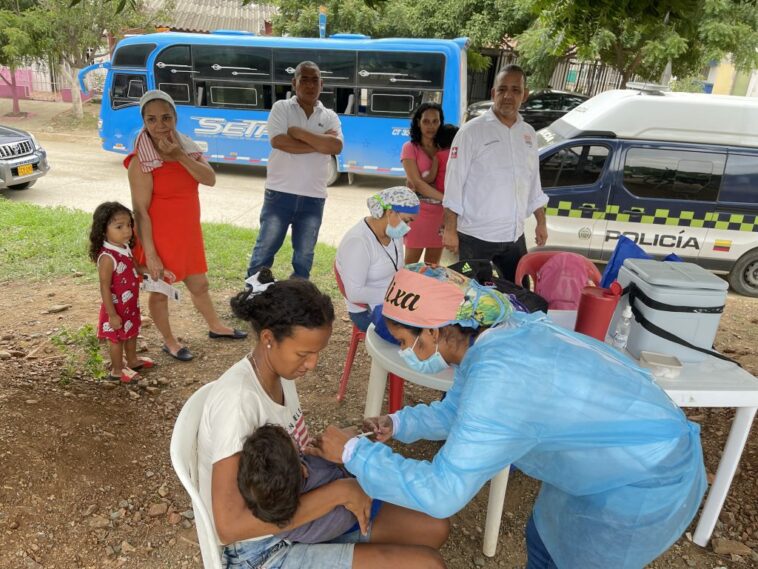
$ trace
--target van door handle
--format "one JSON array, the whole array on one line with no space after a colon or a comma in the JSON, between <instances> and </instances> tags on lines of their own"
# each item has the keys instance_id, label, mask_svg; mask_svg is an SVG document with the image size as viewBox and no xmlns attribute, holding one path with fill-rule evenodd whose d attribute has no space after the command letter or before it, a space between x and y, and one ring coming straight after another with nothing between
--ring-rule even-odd
<instances>
[{"instance_id":1,"label":"van door handle","mask_svg":"<svg viewBox=\"0 0 758 569\"><path fill-rule=\"evenodd\" d=\"M632 208L626 210L622 210L622 214L623 213L631 215L638 216L644 215L645 212L643 208L632 207Z\"/></svg>"},{"instance_id":2,"label":"van door handle","mask_svg":"<svg viewBox=\"0 0 758 569\"><path fill-rule=\"evenodd\" d=\"M594 204L588 203L584 203L577 209L580 209L586 211L590 211L595 212L593 211L598 211L598 209Z\"/></svg>"}]
</instances>

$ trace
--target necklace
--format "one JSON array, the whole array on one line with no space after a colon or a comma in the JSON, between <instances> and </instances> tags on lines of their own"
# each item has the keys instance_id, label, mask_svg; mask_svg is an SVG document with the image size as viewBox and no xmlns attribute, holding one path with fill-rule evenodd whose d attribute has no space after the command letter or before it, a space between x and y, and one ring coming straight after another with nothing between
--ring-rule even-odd
<instances>
[{"instance_id":1,"label":"necklace","mask_svg":"<svg viewBox=\"0 0 758 569\"><path fill-rule=\"evenodd\" d=\"M267 388L263 379L263 375L252 351L247 355L253 367L258 380L259 385L262 387L271 400L278 403L281 399L283 405L283 392L281 389L281 382L276 382L281 378L275 374L274 384L280 388L278 393L275 395Z\"/></svg>"},{"instance_id":2,"label":"necklace","mask_svg":"<svg viewBox=\"0 0 758 569\"><path fill-rule=\"evenodd\" d=\"M394 247L395 253L395 259L393 259L371 226L364 217L364 222L374 236L381 248L387 256L391 262L394 267L396 272L398 271L399 254L395 240L391 239L390 240Z\"/></svg>"}]
</instances>

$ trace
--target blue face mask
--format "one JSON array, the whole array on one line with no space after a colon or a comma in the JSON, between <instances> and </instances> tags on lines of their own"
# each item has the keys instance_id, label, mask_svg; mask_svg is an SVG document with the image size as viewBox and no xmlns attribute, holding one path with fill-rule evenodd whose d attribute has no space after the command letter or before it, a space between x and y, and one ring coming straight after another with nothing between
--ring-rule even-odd
<instances>
[{"instance_id":1,"label":"blue face mask","mask_svg":"<svg viewBox=\"0 0 758 569\"><path fill-rule=\"evenodd\" d=\"M438 350L438 345L435 346L435 353L425 360L420 360L414 350L415 346L418 341L419 336L411 347L399 351L399 353L409 367L415 371L426 374L436 374L448 368L449 364L444 359Z\"/></svg>"},{"instance_id":2,"label":"blue face mask","mask_svg":"<svg viewBox=\"0 0 758 569\"><path fill-rule=\"evenodd\" d=\"M395 226L388 224L386 230L386 235L391 239L400 239L409 232L411 228L406 222L401 219L399 225Z\"/></svg>"}]
</instances>

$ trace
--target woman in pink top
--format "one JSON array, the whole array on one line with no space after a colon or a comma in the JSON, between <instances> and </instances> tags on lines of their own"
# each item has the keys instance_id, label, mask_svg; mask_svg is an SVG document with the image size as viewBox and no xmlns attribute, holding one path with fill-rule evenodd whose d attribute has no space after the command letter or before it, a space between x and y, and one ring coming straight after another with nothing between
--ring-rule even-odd
<instances>
[{"instance_id":1,"label":"woman in pink top","mask_svg":"<svg viewBox=\"0 0 758 569\"><path fill-rule=\"evenodd\" d=\"M443 195L434 185L438 167L436 154L439 149L436 140L437 133L444 120L442 108L438 103L422 103L413 113L410 132L411 140L404 144L401 154L401 161L406 173L408 186L418 194L421 202L420 210L410 232L405 236L405 264L419 262L425 249L424 261L428 263L439 263L442 252L442 242L441 231L443 223L443 207L441 202Z\"/></svg>"}]
</instances>

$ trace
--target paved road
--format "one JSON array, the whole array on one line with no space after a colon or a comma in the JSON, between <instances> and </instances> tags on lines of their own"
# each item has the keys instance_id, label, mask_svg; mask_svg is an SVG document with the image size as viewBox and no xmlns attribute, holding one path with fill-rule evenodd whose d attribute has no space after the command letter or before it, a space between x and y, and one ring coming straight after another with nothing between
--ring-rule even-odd
<instances>
[{"instance_id":1,"label":"paved road","mask_svg":"<svg viewBox=\"0 0 758 569\"><path fill-rule=\"evenodd\" d=\"M12 201L25 202L49 206L63 206L92 212L100 202L116 199L129 206L130 198L126 171L122 165L123 156L105 151L99 146L99 140L91 137L44 133L35 134L47 151L52 170L31 188L22 191L0 190L0 194ZM217 182L214 188L200 187L202 220L227 223L251 228L257 227L262 203L265 179L265 169L230 165L219 165L217 169ZM342 184L329 189L319 241L336 246L347 230L367 213L366 199L380 189L403 182L400 178L356 176L353 185Z\"/></svg>"}]
</instances>

